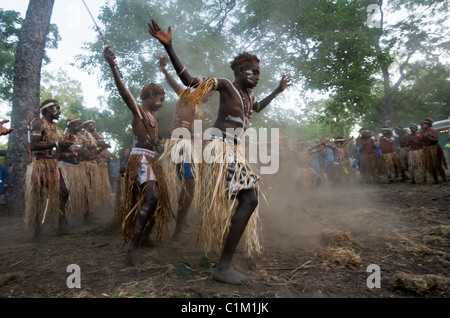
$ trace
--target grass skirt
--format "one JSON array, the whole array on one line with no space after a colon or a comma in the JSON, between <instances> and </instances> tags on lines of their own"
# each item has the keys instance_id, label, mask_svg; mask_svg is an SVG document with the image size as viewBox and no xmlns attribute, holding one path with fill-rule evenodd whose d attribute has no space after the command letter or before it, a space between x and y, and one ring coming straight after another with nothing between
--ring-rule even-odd
<instances>
[{"instance_id":1,"label":"grass skirt","mask_svg":"<svg viewBox=\"0 0 450 318\"><path fill-rule=\"evenodd\" d=\"M203 161L200 167L200 176L196 181L196 191L194 197L195 205L200 208L199 220L197 238L197 244L202 248L205 253L215 252L220 253L226 240L237 203L236 195L240 190L247 189L254 189L259 196L259 187L256 182L259 178L251 170L245 159L245 155L232 143L216 139L204 143L203 148ZM259 212L259 207L258 205L251 216L243 235L248 256L251 256L252 252L260 253L261 249L259 238L260 227ZM234 158L234 166L229 163L230 158Z\"/></svg>"},{"instance_id":2,"label":"grass skirt","mask_svg":"<svg viewBox=\"0 0 450 318\"><path fill-rule=\"evenodd\" d=\"M400 171L407 171L408 169L408 161L409 147L400 147L398 154L400 166Z\"/></svg>"},{"instance_id":3,"label":"grass skirt","mask_svg":"<svg viewBox=\"0 0 450 318\"><path fill-rule=\"evenodd\" d=\"M137 177L141 168L141 162L144 156L150 164L149 170L152 170L156 177L156 181L158 200L157 207L152 219L150 218L149 223L153 221L157 239L161 240L169 233L169 224L174 218L170 204L165 175L161 167L153 156L142 154L131 154L128 160L124 178L123 191L122 195L124 199L123 203L115 207L119 215L121 226L121 234L125 242L129 241L133 236L136 218L137 214L140 210L145 199L145 194L148 186L148 182L141 185Z\"/></svg>"},{"instance_id":4,"label":"grass skirt","mask_svg":"<svg viewBox=\"0 0 450 318\"><path fill-rule=\"evenodd\" d=\"M80 167L85 170L88 182L88 190L87 195L89 207L90 210L95 209L105 204L109 203L111 192L111 187L109 179L108 169L104 166L99 164L94 161L85 161L80 163Z\"/></svg>"},{"instance_id":5,"label":"grass skirt","mask_svg":"<svg viewBox=\"0 0 450 318\"><path fill-rule=\"evenodd\" d=\"M378 154L375 152L371 153L362 153L360 156L360 163L359 161L360 169L360 173L364 180L369 181L373 181L377 180L378 174L378 164L379 166L378 160L379 162Z\"/></svg>"},{"instance_id":6,"label":"grass skirt","mask_svg":"<svg viewBox=\"0 0 450 318\"><path fill-rule=\"evenodd\" d=\"M425 146L423 148L423 153L422 158L424 167L427 172L433 175L437 175L442 167L445 167L447 170L447 166L442 148L439 144L435 144L437 145Z\"/></svg>"},{"instance_id":7,"label":"grass skirt","mask_svg":"<svg viewBox=\"0 0 450 318\"><path fill-rule=\"evenodd\" d=\"M399 169L400 164L399 160L398 155L395 151L390 153L386 153L381 155L381 167L380 165L381 171L381 175L387 175L388 178L395 178Z\"/></svg>"},{"instance_id":8,"label":"grass skirt","mask_svg":"<svg viewBox=\"0 0 450 318\"><path fill-rule=\"evenodd\" d=\"M184 172L182 163L177 163L182 157L184 162L189 163L194 179L197 179L199 175L199 161L200 163L199 155L195 153L193 143L191 140L183 139L168 139L165 144L164 151L158 160L165 174L171 203L172 206L177 206L178 198L179 194L184 183Z\"/></svg>"},{"instance_id":9,"label":"grass skirt","mask_svg":"<svg viewBox=\"0 0 450 318\"><path fill-rule=\"evenodd\" d=\"M69 191L69 196L67 205L66 210L66 216L67 216L73 213L75 214L82 215L86 212L87 208L88 197L87 197L89 190L89 181L87 176L86 171L81 165L66 164L62 162L60 165L61 173L63 176L65 184Z\"/></svg>"},{"instance_id":10,"label":"grass skirt","mask_svg":"<svg viewBox=\"0 0 450 318\"><path fill-rule=\"evenodd\" d=\"M57 160L53 159L42 159L31 162L26 168L25 192L25 211L24 216L26 228L35 230L39 228L39 224L42 220L48 198L48 202L46 216L46 220L54 221L56 216L60 214L59 194L60 188L60 175L57 170L59 165Z\"/></svg>"}]
</instances>

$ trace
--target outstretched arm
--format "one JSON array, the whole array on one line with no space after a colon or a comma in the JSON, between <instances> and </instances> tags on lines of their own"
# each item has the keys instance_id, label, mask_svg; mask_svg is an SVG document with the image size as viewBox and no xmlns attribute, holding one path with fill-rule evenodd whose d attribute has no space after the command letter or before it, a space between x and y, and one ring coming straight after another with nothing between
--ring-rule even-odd
<instances>
[{"instance_id":1,"label":"outstretched arm","mask_svg":"<svg viewBox=\"0 0 450 318\"><path fill-rule=\"evenodd\" d=\"M176 93L178 95L179 95L184 91L183 87L176 82L176 81L170 74L166 69L168 58L164 56L159 59L159 65L161 70L164 74L167 81L172 88Z\"/></svg>"},{"instance_id":2,"label":"outstretched arm","mask_svg":"<svg viewBox=\"0 0 450 318\"><path fill-rule=\"evenodd\" d=\"M279 85L272 93L262 100L254 105L254 109L257 113L258 112L262 111L273 99L291 85L291 77L285 74L284 73L281 80Z\"/></svg>"},{"instance_id":3,"label":"outstretched arm","mask_svg":"<svg viewBox=\"0 0 450 318\"><path fill-rule=\"evenodd\" d=\"M3 124L10 122L9 121L7 118L6 120L2 120L0 123L0 136L6 135L12 132L14 128L7 128L3 127Z\"/></svg>"},{"instance_id":4,"label":"outstretched arm","mask_svg":"<svg viewBox=\"0 0 450 318\"><path fill-rule=\"evenodd\" d=\"M175 53L174 48L173 50L172 41L171 28L169 25L167 33L162 30L153 18L149 24L148 22L148 32L162 43L165 49L169 56L174 68L184 85L189 86L195 86L199 82L197 78L190 76L188 72L179 59Z\"/></svg>"},{"instance_id":5,"label":"outstretched arm","mask_svg":"<svg viewBox=\"0 0 450 318\"><path fill-rule=\"evenodd\" d=\"M121 79L116 67L115 56L109 45L104 48L103 54L111 69L113 73L114 80L119 93L126 104L133 114L137 114L138 110L135 106L135 102L133 97L124 84Z\"/></svg>"}]
</instances>

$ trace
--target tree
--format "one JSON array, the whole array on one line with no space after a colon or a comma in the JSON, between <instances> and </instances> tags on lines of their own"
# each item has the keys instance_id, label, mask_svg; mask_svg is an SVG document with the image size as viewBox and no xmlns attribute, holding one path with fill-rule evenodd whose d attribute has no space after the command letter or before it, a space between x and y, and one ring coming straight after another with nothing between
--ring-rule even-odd
<instances>
[{"instance_id":1,"label":"tree","mask_svg":"<svg viewBox=\"0 0 450 318\"><path fill-rule=\"evenodd\" d=\"M432 67L443 62L448 53L449 45L448 37L449 33L448 24L444 23L448 16L448 1L430 1L426 0L408 1L391 0L388 7L384 1L358 0L325 0L309 1L287 0L282 2L274 0L245 0L244 9L237 14L240 22L235 28L235 34L240 34L242 39L246 39L252 49L279 65L286 63L290 66L293 73L304 80L304 88L331 94L331 98L323 114L331 119L335 118L340 122L345 121L349 124L360 121L367 122L374 119L365 116L376 112L378 125L387 119L393 122L397 119L396 106L393 101L401 88L404 78L414 59L426 62L421 67ZM385 20L388 12L390 18L402 17L395 21ZM372 23L372 17L381 23Z\"/></svg>"},{"instance_id":2,"label":"tree","mask_svg":"<svg viewBox=\"0 0 450 318\"><path fill-rule=\"evenodd\" d=\"M13 85L11 126L16 130L10 135L7 156L7 167L10 178L10 197L8 209L10 213L17 214L23 213L25 205L24 194L24 189L26 169L28 163L27 144L27 117L30 113L34 117L39 116L40 90L41 69L45 46L50 24L50 20L54 4L54 0L30 0L27 11L26 16L21 29L17 46L14 68L14 81Z\"/></svg>"},{"instance_id":3,"label":"tree","mask_svg":"<svg viewBox=\"0 0 450 318\"><path fill-rule=\"evenodd\" d=\"M2 67L0 70L0 99L7 101L10 101L12 97L13 85L14 64L15 60L16 49L23 20L20 16L20 13L15 11L9 10L5 11L0 8L0 64ZM57 44L60 39L57 26L54 24L50 24L49 34L47 38L46 48L57 49ZM49 58L44 52L43 64L49 63Z\"/></svg>"},{"instance_id":4,"label":"tree","mask_svg":"<svg viewBox=\"0 0 450 318\"><path fill-rule=\"evenodd\" d=\"M74 114L83 118L86 116L91 115L86 113L86 108L83 107L84 101L80 82L72 79L68 76L67 72L60 68L60 69L55 72L44 71L42 74L40 93L41 102L47 99L55 99L59 101L62 106L61 111L62 115L59 124L61 127L65 127L62 124L70 114Z\"/></svg>"},{"instance_id":5,"label":"tree","mask_svg":"<svg viewBox=\"0 0 450 318\"><path fill-rule=\"evenodd\" d=\"M228 62L233 58L233 37L228 37L219 31L225 29L228 13L234 8L233 1L204 1L200 0L188 1L168 1L160 2L158 8L151 3L139 0L111 1L108 6L102 7L98 20L104 25L102 32L115 53L126 84L139 103L138 97L143 86L151 81L162 86L166 92L165 106L159 111L160 133L166 138L165 131L170 126L176 101L178 97L166 82L157 65L159 55L164 54L163 48L148 34L147 24L151 18L155 18L167 27L172 26L177 48L184 51L183 61L188 66L190 71L199 75L209 76L213 74L232 75ZM102 76L102 83L110 94L107 101L110 124L108 130L123 148L130 147L132 142L131 136L131 115L118 94L116 87L111 76L111 72L102 55L104 44L100 38L95 42L85 44L87 54L78 56L78 67L89 70L95 68L100 68ZM217 104L211 104L207 105L215 110L204 109L207 115L217 113ZM208 116L207 123L211 120Z\"/></svg>"},{"instance_id":6,"label":"tree","mask_svg":"<svg viewBox=\"0 0 450 318\"><path fill-rule=\"evenodd\" d=\"M0 51L0 64L3 66L0 70L0 99L7 100L11 98L12 93L13 73L15 54L21 24L23 22L18 12L12 11L5 11L0 8L0 30L1 34Z\"/></svg>"},{"instance_id":7,"label":"tree","mask_svg":"<svg viewBox=\"0 0 450 318\"><path fill-rule=\"evenodd\" d=\"M334 134L348 133L358 124L379 129L387 118L395 123L405 116L400 101L410 98L404 95L414 93L410 88L424 80L426 74L433 74L440 64L446 65L444 57L448 56L448 24L442 23L448 14L448 1L415 0L409 1L391 0L388 7L386 1L360 0L283 0L220 0L168 1L160 2L158 8L142 0L112 1L102 9L99 19L104 25L104 34L116 53L117 60L133 95L138 96L142 86L149 81L161 84L167 91L165 106L161 111L162 120L171 119L170 105L174 104L177 98L165 84L156 64L162 48L147 35L146 23L153 17L164 27L172 26L175 47L183 52L182 61L194 75L233 77L228 63L238 53L248 51L261 58L261 78L255 93L260 97L271 91L283 73L289 73L295 77L297 85L290 88L289 99L278 97L264 113L253 117L250 124L256 127L269 124L288 127L293 123L308 124L314 119ZM118 133L126 131L123 107L101 53L103 44L100 39L94 43L87 43L86 48L91 54L79 58L80 65L85 69L101 66L103 83L111 94L108 104L112 117L121 116L122 122L117 125ZM286 108L298 108L309 104L303 100L309 94L330 96L316 108L314 117L306 120L301 111L289 112ZM423 95L414 98L419 115L424 113L422 100L427 99L426 90L416 90ZM208 121L217 113L216 104L212 103L205 109ZM446 84L434 82L438 87L444 88ZM436 92L435 97L444 95Z\"/></svg>"}]
</instances>

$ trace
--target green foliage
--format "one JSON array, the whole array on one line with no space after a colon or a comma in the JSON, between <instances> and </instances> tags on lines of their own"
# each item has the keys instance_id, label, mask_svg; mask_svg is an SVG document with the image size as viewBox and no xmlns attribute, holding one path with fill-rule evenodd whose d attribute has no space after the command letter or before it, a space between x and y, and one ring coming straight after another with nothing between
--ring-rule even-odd
<instances>
[{"instance_id":1,"label":"green foliage","mask_svg":"<svg viewBox=\"0 0 450 318\"><path fill-rule=\"evenodd\" d=\"M174 1L162 2L157 8L147 1L134 0L130 1L112 1L101 9L101 13L98 18L104 26L103 34L116 55L116 60L122 73L124 81L139 104L139 96L142 88L149 82L157 83L166 90L166 98L163 108L159 111L160 133L162 137L166 137L165 130L170 127L173 115L174 106L178 98L167 83L157 64L159 55L166 54L161 44L148 34L147 24L151 18L155 18L161 26L166 29L171 26L176 49L191 74L202 76L208 76L220 74L227 76L232 75L228 63L223 61L231 58L227 57L228 48L227 37L216 31L223 26L214 23L221 20L220 1L210 1L206 4L199 0L186 2ZM89 53L76 57L78 66L89 71L100 67L105 89L111 93L106 102L110 122L115 122L106 128L113 138L117 138L120 148L130 147L132 142L131 136L131 114L117 92L110 69L103 57L103 43L99 37L95 43L86 43L85 48ZM216 110L205 109L205 113L212 113L216 114ZM211 16L217 16L216 20L211 20ZM217 105L209 105L216 109Z\"/></svg>"},{"instance_id":2,"label":"green foliage","mask_svg":"<svg viewBox=\"0 0 450 318\"><path fill-rule=\"evenodd\" d=\"M20 27L23 21L18 12L12 11L5 11L0 8L0 32L1 36L0 43L0 65L3 65L0 69L0 99L8 100L12 97L13 78L13 74L16 46L17 46Z\"/></svg>"},{"instance_id":3,"label":"green foliage","mask_svg":"<svg viewBox=\"0 0 450 318\"><path fill-rule=\"evenodd\" d=\"M98 19L102 22L104 35L116 54L124 79L133 95L138 97L142 87L149 82L159 83L166 91L165 105L160 111L160 131L163 136L171 121L177 97L166 83L157 65L157 56L165 53L160 43L147 33L147 24L151 18L155 18L163 29L172 28L173 44L182 62L192 75L232 77L229 63L235 55L247 50L261 58L261 79L255 94L262 98L275 88L284 72L293 75L298 94L317 93L330 95L329 99L312 102L303 101L302 109L293 102L277 97L269 108L260 114L255 114L251 121L253 127L277 128L294 140L301 139L308 141L331 135L348 134L357 124L378 131L389 111L388 101L392 101L394 122L405 123L418 120L426 114L446 118L445 108L448 104L448 64L443 63L443 57L448 57L448 25L444 23L448 15L448 1L406 1L392 0L387 7L386 2L366 0L283 0L227 0L161 1L156 3L141 0L121 1L110 1L102 9ZM130 114L116 90L110 70L102 55L104 43L99 39L95 42L85 44L86 54L77 58L79 67L89 70L100 68L105 89L110 92L103 115L112 123L104 128L125 148L130 140ZM383 18L382 28L372 28L367 25L369 4L382 4ZM203 127L207 128L214 122L218 103L217 99L205 106L206 116Z\"/></svg>"},{"instance_id":4,"label":"green foliage","mask_svg":"<svg viewBox=\"0 0 450 318\"><path fill-rule=\"evenodd\" d=\"M439 64L432 68L425 67L420 63L411 64L407 72L404 85L395 98L394 101L397 107L398 115L394 120L399 126L407 127L412 123L416 123L428 116L436 120L448 119L450 113L449 109L450 101L450 66Z\"/></svg>"},{"instance_id":5,"label":"green foliage","mask_svg":"<svg viewBox=\"0 0 450 318\"><path fill-rule=\"evenodd\" d=\"M0 99L7 101L11 100L12 96L14 66L16 49L23 19L20 17L20 13L15 11L9 10L5 11L0 8L0 32L1 36L0 41L0 65L3 65L0 69ZM61 39L56 24L50 24L49 31L46 41L46 48L51 49L56 49L58 46L58 41ZM49 57L44 52L43 64L49 63L50 61Z\"/></svg>"}]
</instances>

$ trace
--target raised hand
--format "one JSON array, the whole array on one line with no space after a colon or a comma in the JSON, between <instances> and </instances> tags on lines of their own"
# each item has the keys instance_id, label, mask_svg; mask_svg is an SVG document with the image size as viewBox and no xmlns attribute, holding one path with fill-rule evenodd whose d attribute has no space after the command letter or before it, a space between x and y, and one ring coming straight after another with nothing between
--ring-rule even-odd
<instances>
[{"instance_id":1,"label":"raised hand","mask_svg":"<svg viewBox=\"0 0 450 318\"><path fill-rule=\"evenodd\" d=\"M4 124L9 122L8 118L7 120L4 120L0 121L0 135L6 135L12 132L14 128L7 128L3 127L3 123Z\"/></svg>"},{"instance_id":2,"label":"raised hand","mask_svg":"<svg viewBox=\"0 0 450 318\"><path fill-rule=\"evenodd\" d=\"M168 57L164 56L163 56L159 58L159 65L161 70L164 70L166 68L168 61Z\"/></svg>"},{"instance_id":3,"label":"raised hand","mask_svg":"<svg viewBox=\"0 0 450 318\"><path fill-rule=\"evenodd\" d=\"M148 23L148 27L149 27L148 31L152 36L156 38L164 45L169 45L172 41L171 31L171 27L169 25L167 33L162 30L154 19L153 20L152 18L151 23Z\"/></svg>"},{"instance_id":4,"label":"raised hand","mask_svg":"<svg viewBox=\"0 0 450 318\"><path fill-rule=\"evenodd\" d=\"M282 78L279 85L279 90L282 91L283 91L288 87L292 85L291 81L291 77L289 75L285 74L282 77Z\"/></svg>"},{"instance_id":5,"label":"raised hand","mask_svg":"<svg viewBox=\"0 0 450 318\"><path fill-rule=\"evenodd\" d=\"M116 65L115 60L116 58L114 53L111 49L111 46L109 45L104 48L103 54L109 65L114 66Z\"/></svg>"}]
</instances>

